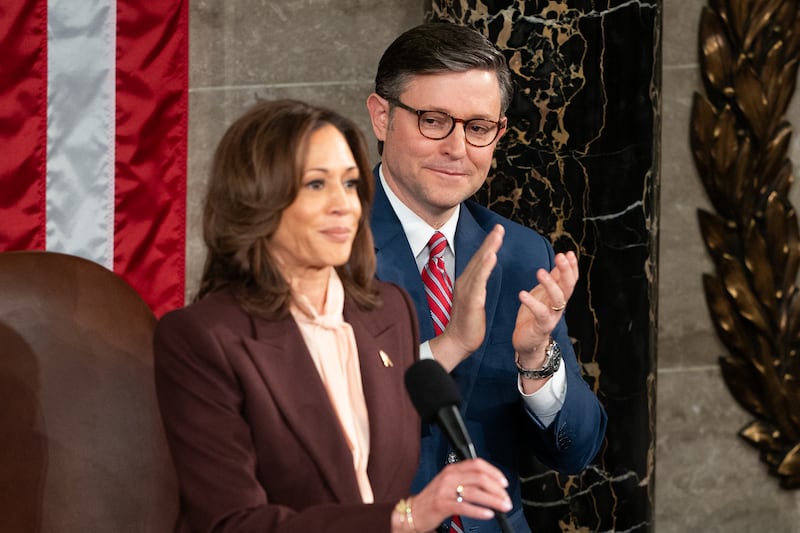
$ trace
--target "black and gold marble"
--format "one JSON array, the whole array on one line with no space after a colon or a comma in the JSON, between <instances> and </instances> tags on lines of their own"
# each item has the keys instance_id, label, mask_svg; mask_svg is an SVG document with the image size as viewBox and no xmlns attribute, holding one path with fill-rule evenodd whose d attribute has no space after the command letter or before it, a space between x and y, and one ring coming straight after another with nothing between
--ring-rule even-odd
<instances>
[{"instance_id":1,"label":"black and gold marble","mask_svg":"<svg viewBox=\"0 0 800 533\"><path fill-rule=\"evenodd\" d=\"M699 34L702 73L706 96L695 92L690 142L700 178L716 213L699 210L701 233L715 266L715 273L703 275L706 300L718 335L729 353L719 358L724 381L737 402L755 418L738 435L757 448L772 474L778 477L783 488L800 488L800 328L800 290L796 282L800 261L800 232L797 215L787 196L793 182L792 165L787 155L792 129L784 118L795 89L800 51L800 8L795 0L775 1L727 2L716 0L702 10Z\"/></svg>"},{"instance_id":2,"label":"black and gold marble","mask_svg":"<svg viewBox=\"0 0 800 533\"><path fill-rule=\"evenodd\" d=\"M467 24L479 30L505 52L518 87L509 114L510 130L497 149L493 174L476 198L498 212L550 236L557 251L574 250L579 256L581 279L567 310L567 319L587 379L601 399L609 415L606 444L592 466L579 476L560 475L544 468L529 457L524 457L523 497L529 522L537 533L579 531L652 531L655 434L655 333L656 329L660 47L660 1L550 1L432 0L428 18Z\"/></svg>"}]
</instances>

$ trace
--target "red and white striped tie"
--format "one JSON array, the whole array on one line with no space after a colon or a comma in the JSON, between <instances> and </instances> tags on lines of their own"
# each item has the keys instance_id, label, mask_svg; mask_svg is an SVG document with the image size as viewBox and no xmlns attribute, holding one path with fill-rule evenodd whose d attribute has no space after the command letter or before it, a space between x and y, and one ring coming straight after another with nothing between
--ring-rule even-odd
<instances>
[{"instance_id":1,"label":"red and white striped tie","mask_svg":"<svg viewBox=\"0 0 800 533\"><path fill-rule=\"evenodd\" d=\"M463 526L459 515L454 515L451 519L450 527L448 533L464 533Z\"/></svg>"},{"instance_id":2,"label":"red and white striped tie","mask_svg":"<svg viewBox=\"0 0 800 533\"><path fill-rule=\"evenodd\" d=\"M443 256L445 250L447 246L447 238L440 232L435 232L428 242L429 259L422 271L421 275L430 309L435 333L438 337L443 331L449 321L452 301L453 284L446 271Z\"/></svg>"},{"instance_id":3,"label":"red and white striped tie","mask_svg":"<svg viewBox=\"0 0 800 533\"><path fill-rule=\"evenodd\" d=\"M436 337L443 332L449 321L452 302L453 284L446 271L443 255L447 245L447 238L440 232L435 232L428 242L429 259L423 269L421 274L431 313L435 333ZM451 519L448 533L463 533L463 526L459 515L453 515Z\"/></svg>"}]
</instances>

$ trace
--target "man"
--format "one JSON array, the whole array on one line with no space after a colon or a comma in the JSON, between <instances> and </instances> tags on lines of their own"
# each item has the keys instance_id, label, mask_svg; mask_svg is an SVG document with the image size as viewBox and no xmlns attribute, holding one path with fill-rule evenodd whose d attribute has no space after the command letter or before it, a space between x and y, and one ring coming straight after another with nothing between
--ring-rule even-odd
<instances>
[{"instance_id":1,"label":"man","mask_svg":"<svg viewBox=\"0 0 800 533\"><path fill-rule=\"evenodd\" d=\"M519 453L532 454L553 469L574 474L585 468L598 452L605 433L606 413L582 378L562 314L579 275L575 253L555 254L548 240L532 230L514 223L468 200L483 184L490 168L495 146L508 127L505 115L514 87L503 55L478 32L456 24L438 23L421 25L402 34L384 52L377 71L375 92L368 97L367 104L382 160L375 172L377 184L371 222L378 261L377 277L403 285L414 300L420 322L421 356L436 358L452 375L462 394L462 414L478 455L499 466L507 477L514 508L507 516L515 532L530 532L522 511L518 470ZM414 487L416 491L455 458L442 435L434 428L423 428L422 456ZM501 531L497 522L454 517L452 525L444 524L441 531ZM468 505L470 487L453 487L453 496Z\"/></svg>"}]
</instances>

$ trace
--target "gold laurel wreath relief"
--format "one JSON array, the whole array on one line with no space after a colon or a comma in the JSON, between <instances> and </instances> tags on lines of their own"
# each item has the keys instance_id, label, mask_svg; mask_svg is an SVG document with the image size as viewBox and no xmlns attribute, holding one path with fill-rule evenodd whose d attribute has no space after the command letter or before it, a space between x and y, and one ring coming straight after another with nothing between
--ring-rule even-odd
<instances>
[{"instance_id":1,"label":"gold laurel wreath relief","mask_svg":"<svg viewBox=\"0 0 800 533\"><path fill-rule=\"evenodd\" d=\"M719 358L722 375L730 393L755 419L740 431L739 435L758 449L771 474L778 476L781 488L800 488L800 292L796 283L800 258L800 233L797 215L787 195L793 182L792 164L787 155L793 130L784 115L795 90L800 49L800 20L797 0L710 0L702 12L699 31L701 70L706 96L695 92L691 118L690 142L696 167L714 211L697 210L702 236L715 266L715 272L702 275L706 299L716 332L729 353Z\"/></svg>"}]
</instances>

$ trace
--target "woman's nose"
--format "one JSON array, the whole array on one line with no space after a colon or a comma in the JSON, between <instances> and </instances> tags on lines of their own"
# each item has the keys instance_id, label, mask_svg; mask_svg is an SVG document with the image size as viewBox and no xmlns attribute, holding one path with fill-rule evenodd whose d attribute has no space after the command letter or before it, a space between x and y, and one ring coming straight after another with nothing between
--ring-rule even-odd
<instances>
[{"instance_id":1,"label":"woman's nose","mask_svg":"<svg viewBox=\"0 0 800 533\"><path fill-rule=\"evenodd\" d=\"M348 189L343 183L329 188L329 206L337 212L349 212L355 208L355 204L359 203L357 195L354 190Z\"/></svg>"}]
</instances>

